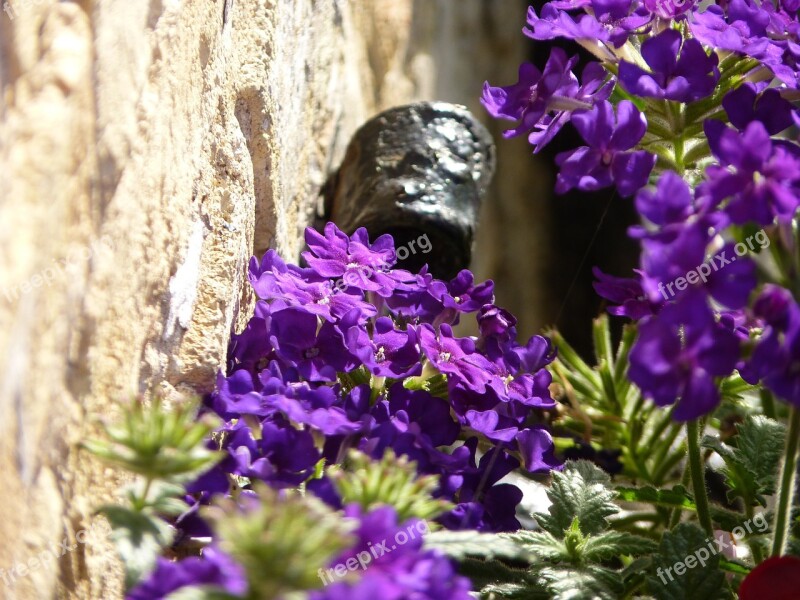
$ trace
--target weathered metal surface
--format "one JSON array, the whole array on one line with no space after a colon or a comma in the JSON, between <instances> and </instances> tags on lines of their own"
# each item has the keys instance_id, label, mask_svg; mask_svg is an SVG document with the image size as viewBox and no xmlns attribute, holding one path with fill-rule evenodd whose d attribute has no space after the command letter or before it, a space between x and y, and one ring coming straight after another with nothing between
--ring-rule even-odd
<instances>
[{"instance_id":1,"label":"weathered metal surface","mask_svg":"<svg viewBox=\"0 0 800 600\"><path fill-rule=\"evenodd\" d=\"M424 102L390 109L369 120L356 132L349 145L343 162L331 185L328 200L328 218L349 234L359 227L366 227L372 238L384 233L393 234L398 248L408 245L426 234L432 248L430 252L408 252L406 257L398 256L401 267L415 269L427 262L436 277L449 278L469 265L481 202L494 171L495 151L491 135L464 106L438 102Z\"/></svg>"}]
</instances>

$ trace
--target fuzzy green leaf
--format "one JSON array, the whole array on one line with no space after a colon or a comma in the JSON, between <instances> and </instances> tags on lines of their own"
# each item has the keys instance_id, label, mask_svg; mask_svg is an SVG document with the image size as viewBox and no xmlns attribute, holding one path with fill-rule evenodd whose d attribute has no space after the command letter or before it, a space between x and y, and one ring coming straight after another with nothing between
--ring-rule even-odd
<instances>
[{"instance_id":1,"label":"fuzzy green leaf","mask_svg":"<svg viewBox=\"0 0 800 600\"><path fill-rule=\"evenodd\" d=\"M569 560L569 554L563 541L556 538L548 532L519 530L517 533L499 534L514 542L540 559L555 560Z\"/></svg>"},{"instance_id":2,"label":"fuzzy green leaf","mask_svg":"<svg viewBox=\"0 0 800 600\"><path fill-rule=\"evenodd\" d=\"M531 553L516 543L507 534L496 534L482 533L472 530L456 531L443 530L431 532L424 537L424 544L426 548L438 550L455 560L459 561L467 557L476 557L486 559L500 558L510 560L520 560L527 561L531 559Z\"/></svg>"},{"instance_id":3,"label":"fuzzy green leaf","mask_svg":"<svg viewBox=\"0 0 800 600\"><path fill-rule=\"evenodd\" d=\"M514 588L528 589L530 584L526 571L509 567L505 564L495 560L486 561L472 558L467 558L458 563L458 570L460 574L469 578L474 590L482 590L486 588L498 589L503 588L509 591ZM494 593L499 595L498 590Z\"/></svg>"},{"instance_id":4,"label":"fuzzy green leaf","mask_svg":"<svg viewBox=\"0 0 800 600\"><path fill-rule=\"evenodd\" d=\"M625 487L619 487L615 488L618 495L618 499L627 502L642 502L674 508L680 508L690 510L695 510L696 506L685 487L678 485L670 489L657 489L650 486L646 486L641 488Z\"/></svg>"},{"instance_id":5,"label":"fuzzy green leaf","mask_svg":"<svg viewBox=\"0 0 800 600\"><path fill-rule=\"evenodd\" d=\"M748 417L744 423L737 426L738 431L737 442L738 457L743 466L755 474L757 483L764 494L774 494L779 464L783 453L786 432L783 424L760 415L753 415Z\"/></svg>"},{"instance_id":6,"label":"fuzzy green leaf","mask_svg":"<svg viewBox=\"0 0 800 600\"><path fill-rule=\"evenodd\" d=\"M617 513L621 509L613 503L615 492L609 489L610 479L608 475L589 461L581 461L567 462L562 472L553 471L552 482L547 494L552 503L548 510L549 514L538 513L534 515L540 526L558 539L577 517L581 532L585 535L596 534L608 528L607 517Z\"/></svg>"},{"instance_id":7,"label":"fuzzy green leaf","mask_svg":"<svg viewBox=\"0 0 800 600\"><path fill-rule=\"evenodd\" d=\"M751 415L741 424L737 425L736 447L726 444L719 439L709 436L704 437L702 443L704 447L714 450L724 459L725 466L722 470L730 489L728 494L730 498L742 497L745 502L766 506L766 496L774 493L779 463L782 455L786 428L780 423L760 415Z\"/></svg>"},{"instance_id":8,"label":"fuzzy green leaf","mask_svg":"<svg viewBox=\"0 0 800 600\"><path fill-rule=\"evenodd\" d=\"M619 555L636 556L656 551L657 544L651 540L643 537L625 532L609 531L595 536L591 536L586 539L581 550L583 559L590 562L600 562Z\"/></svg>"},{"instance_id":9,"label":"fuzzy green leaf","mask_svg":"<svg viewBox=\"0 0 800 600\"><path fill-rule=\"evenodd\" d=\"M725 574L719 568L720 556L716 551L716 545L710 542L705 532L693 523L681 523L675 529L664 533L659 548L659 552L653 555L653 560L648 577L648 592L658 600L727 600L733 597L725 578ZM699 561L702 556L704 565Z\"/></svg>"},{"instance_id":10,"label":"fuzzy green leaf","mask_svg":"<svg viewBox=\"0 0 800 600\"><path fill-rule=\"evenodd\" d=\"M500 598L511 600L547 600L551 597L546 590L541 588L536 588L528 584L514 583L503 583L499 584L488 584L481 589L480 597L489 600Z\"/></svg>"},{"instance_id":11,"label":"fuzzy green leaf","mask_svg":"<svg viewBox=\"0 0 800 600\"><path fill-rule=\"evenodd\" d=\"M107 505L100 508L98 512L107 518L112 528L111 538L115 545L125 567L125 585L128 590L141 580L143 576L152 569L158 556L164 547L168 546L172 541L174 531L171 526L157 516L128 509L124 507L115 505Z\"/></svg>"},{"instance_id":12,"label":"fuzzy green leaf","mask_svg":"<svg viewBox=\"0 0 800 600\"><path fill-rule=\"evenodd\" d=\"M549 593L552 600L619 600L625 588L620 574L609 569L593 565L589 565L585 567L560 566L544 567L536 573L537 580Z\"/></svg>"}]
</instances>

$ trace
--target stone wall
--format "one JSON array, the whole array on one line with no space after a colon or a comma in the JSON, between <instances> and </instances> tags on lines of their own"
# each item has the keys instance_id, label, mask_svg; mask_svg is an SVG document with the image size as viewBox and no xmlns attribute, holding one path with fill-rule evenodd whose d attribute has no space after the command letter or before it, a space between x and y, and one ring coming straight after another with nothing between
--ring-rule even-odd
<instances>
[{"instance_id":1,"label":"stone wall","mask_svg":"<svg viewBox=\"0 0 800 600\"><path fill-rule=\"evenodd\" d=\"M80 441L97 434L99 419L114 419L121 402L155 389L169 398L210 389L231 331L247 319L253 301L244 276L248 258L272 246L291 259L300 251L302 228L312 220L321 184L338 163L353 129L379 109L419 99L470 100L474 110L481 78L514 79L520 7L514 2L483 0L111 0L99 1L13 0L0 15L0 346L3 359L0 391L0 479L3 483L3 517L0 522L0 598L120 598L120 567L110 546L91 526L95 506L112 498L122 479L79 450ZM521 249L497 250L514 203L501 182L494 210L499 211L478 254L483 275Z\"/></svg>"}]
</instances>

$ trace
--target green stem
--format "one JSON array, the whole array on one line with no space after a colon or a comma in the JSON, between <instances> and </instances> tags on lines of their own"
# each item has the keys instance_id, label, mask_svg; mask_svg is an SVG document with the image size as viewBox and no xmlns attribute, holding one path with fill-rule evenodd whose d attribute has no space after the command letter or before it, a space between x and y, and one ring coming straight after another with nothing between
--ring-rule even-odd
<instances>
[{"instance_id":1,"label":"green stem","mask_svg":"<svg viewBox=\"0 0 800 600\"><path fill-rule=\"evenodd\" d=\"M761 563L764 559L760 546L757 540L750 540L749 545L753 558L754 563L757 565ZM745 513L748 521L752 522L754 517L754 510L749 498L745 504Z\"/></svg>"},{"instance_id":2,"label":"green stem","mask_svg":"<svg viewBox=\"0 0 800 600\"><path fill-rule=\"evenodd\" d=\"M775 420L776 418L776 409L774 399L771 392L767 388L762 388L760 392L760 398L764 415L769 418Z\"/></svg>"},{"instance_id":3,"label":"green stem","mask_svg":"<svg viewBox=\"0 0 800 600\"><path fill-rule=\"evenodd\" d=\"M713 536L713 527L710 515L708 499L704 476L704 467L700 451L699 442L699 425L697 420L692 420L687 422L687 438L689 466L699 522L709 536Z\"/></svg>"},{"instance_id":4,"label":"green stem","mask_svg":"<svg viewBox=\"0 0 800 600\"><path fill-rule=\"evenodd\" d=\"M662 485L665 479L686 454L686 449L681 444L676 452L669 455L660 465L657 471L653 475L653 483L657 486Z\"/></svg>"},{"instance_id":5,"label":"green stem","mask_svg":"<svg viewBox=\"0 0 800 600\"><path fill-rule=\"evenodd\" d=\"M788 535L790 511L795 489L795 480L798 446L800 442L800 411L792 407L790 413L789 431L787 436L783 463L780 480L779 494L775 510L774 533L772 552L772 556L779 556L784 553Z\"/></svg>"},{"instance_id":6,"label":"green stem","mask_svg":"<svg viewBox=\"0 0 800 600\"><path fill-rule=\"evenodd\" d=\"M141 496L133 498L133 507L136 512L142 512L147 505L147 498L149 494L151 486L154 480L151 476L146 477L144 488Z\"/></svg>"},{"instance_id":7,"label":"green stem","mask_svg":"<svg viewBox=\"0 0 800 600\"><path fill-rule=\"evenodd\" d=\"M682 508L675 508L672 512L669 522L668 527L671 530L675 528L681 520L682 512ZM682 476L681 483L684 487L688 484L690 477L690 469L687 461Z\"/></svg>"}]
</instances>

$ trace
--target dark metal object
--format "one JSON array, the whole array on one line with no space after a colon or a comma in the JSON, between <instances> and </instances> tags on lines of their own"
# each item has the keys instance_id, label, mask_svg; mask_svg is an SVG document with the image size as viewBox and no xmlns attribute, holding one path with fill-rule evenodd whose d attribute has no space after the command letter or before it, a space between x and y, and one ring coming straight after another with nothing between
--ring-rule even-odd
<instances>
[{"instance_id":1,"label":"dark metal object","mask_svg":"<svg viewBox=\"0 0 800 600\"><path fill-rule=\"evenodd\" d=\"M494 173L495 157L493 142L489 133L464 106L437 102L414 104L390 109L369 120L356 132L347 149L343 163L328 187L326 214L343 230L349 234L359 227L366 227L372 239L383 233L392 234L398 249L405 246L406 252L398 251L399 266L415 270L428 262L433 274L441 278L451 278L460 270L468 266L482 198ZM430 243L429 252L413 251L420 244L411 245L425 235Z\"/></svg>"}]
</instances>

